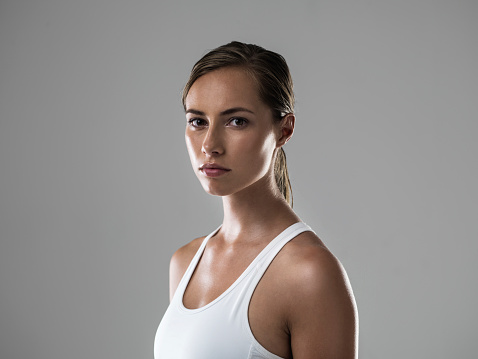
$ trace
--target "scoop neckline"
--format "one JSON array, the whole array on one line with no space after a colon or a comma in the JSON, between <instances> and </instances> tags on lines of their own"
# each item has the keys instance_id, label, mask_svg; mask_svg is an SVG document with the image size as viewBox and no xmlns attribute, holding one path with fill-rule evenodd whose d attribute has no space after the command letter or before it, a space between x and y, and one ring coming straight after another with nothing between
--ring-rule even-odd
<instances>
[{"instance_id":1,"label":"scoop neckline","mask_svg":"<svg viewBox=\"0 0 478 359\"><path fill-rule=\"evenodd\" d=\"M178 302L178 308L183 312L187 314L195 314L203 311L213 306L223 299L255 268L258 261L264 256L283 238L290 232L294 231L296 226L307 226L304 222L300 221L292 224L286 228L270 241L258 254L236 280L223 292L220 295L210 302L201 307L192 309L185 307L183 300L184 300L184 295L189 284L192 276L203 254L208 241L219 231L222 226L219 226L218 228L205 238L193 260L194 260L193 266L188 271L187 280L181 291Z\"/></svg>"}]
</instances>

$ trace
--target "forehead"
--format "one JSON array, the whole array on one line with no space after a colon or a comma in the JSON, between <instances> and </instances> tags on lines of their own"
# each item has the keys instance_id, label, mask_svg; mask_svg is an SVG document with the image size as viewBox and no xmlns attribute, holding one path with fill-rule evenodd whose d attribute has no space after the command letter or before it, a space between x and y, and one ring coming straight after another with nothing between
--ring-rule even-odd
<instances>
[{"instance_id":1,"label":"forehead","mask_svg":"<svg viewBox=\"0 0 478 359\"><path fill-rule=\"evenodd\" d=\"M267 106L262 102L260 98L257 84L253 77L246 70L235 67L229 67L212 71L198 78L191 87L186 98L186 109L192 108L200 110L210 109L212 111L221 111L228 108L235 107L245 107L254 110L259 110Z\"/></svg>"}]
</instances>

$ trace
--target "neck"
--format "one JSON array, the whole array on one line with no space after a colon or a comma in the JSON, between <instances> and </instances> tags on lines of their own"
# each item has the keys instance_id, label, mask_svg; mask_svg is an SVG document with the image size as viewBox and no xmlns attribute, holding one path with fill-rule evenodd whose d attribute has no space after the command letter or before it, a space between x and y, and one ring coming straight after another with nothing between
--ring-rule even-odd
<instances>
[{"instance_id":1,"label":"neck","mask_svg":"<svg viewBox=\"0 0 478 359\"><path fill-rule=\"evenodd\" d=\"M224 218L221 230L223 237L226 241L231 243L244 240L254 240L263 236L270 235L272 230L282 227L286 228L287 226L300 220L286 201L278 189L273 177L267 176L237 193L223 197Z\"/></svg>"}]
</instances>

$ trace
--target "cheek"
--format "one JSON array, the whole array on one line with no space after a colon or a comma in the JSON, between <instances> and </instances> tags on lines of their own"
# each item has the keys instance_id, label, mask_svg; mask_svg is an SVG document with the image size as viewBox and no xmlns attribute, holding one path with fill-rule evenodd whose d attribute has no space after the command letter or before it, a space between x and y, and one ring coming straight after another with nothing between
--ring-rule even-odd
<instances>
[{"instance_id":1,"label":"cheek","mask_svg":"<svg viewBox=\"0 0 478 359\"><path fill-rule=\"evenodd\" d=\"M185 136L185 140L187 149L190 159L192 163L194 162L197 156L197 152L198 140L195 136L192 136L186 132Z\"/></svg>"},{"instance_id":2,"label":"cheek","mask_svg":"<svg viewBox=\"0 0 478 359\"><path fill-rule=\"evenodd\" d=\"M244 160L244 166L248 167L252 166L256 169L264 167L268 168L269 167L273 152L275 147L274 136L271 135L264 138L264 136L258 136L243 138L240 139L240 143L236 147L239 152L238 156Z\"/></svg>"}]
</instances>

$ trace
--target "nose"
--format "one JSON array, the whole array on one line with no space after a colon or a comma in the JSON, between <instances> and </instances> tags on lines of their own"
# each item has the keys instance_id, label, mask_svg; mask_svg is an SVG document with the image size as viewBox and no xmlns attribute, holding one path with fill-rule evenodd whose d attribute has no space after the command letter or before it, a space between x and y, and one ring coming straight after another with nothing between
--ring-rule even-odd
<instances>
[{"instance_id":1,"label":"nose","mask_svg":"<svg viewBox=\"0 0 478 359\"><path fill-rule=\"evenodd\" d=\"M209 156L220 155L224 153L223 139L222 133L220 129L214 126L210 126L207 131L202 144L202 151L205 155Z\"/></svg>"}]
</instances>

